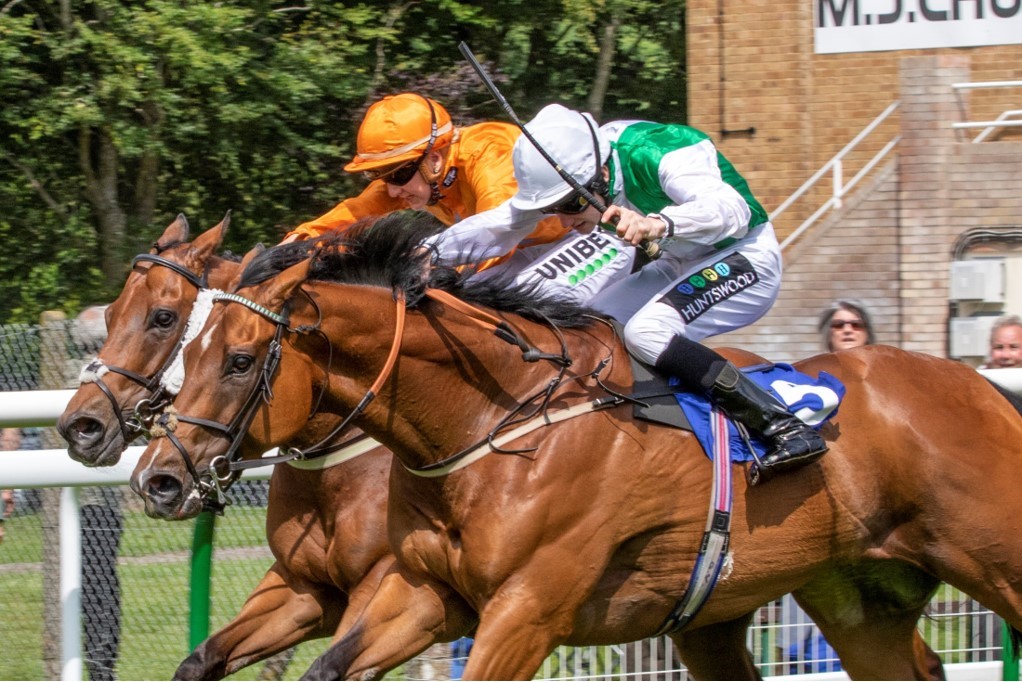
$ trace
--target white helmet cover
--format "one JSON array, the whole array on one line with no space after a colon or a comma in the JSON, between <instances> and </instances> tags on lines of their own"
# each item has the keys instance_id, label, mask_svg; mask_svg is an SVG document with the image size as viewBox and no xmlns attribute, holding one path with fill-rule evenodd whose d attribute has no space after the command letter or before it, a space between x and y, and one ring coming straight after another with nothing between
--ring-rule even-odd
<instances>
[{"instance_id":1,"label":"white helmet cover","mask_svg":"<svg viewBox=\"0 0 1022 682\"><path fill-rule=\"evenodd\" d=\"M582 185L590 183L609 156L610 144L590 114L572 110L558 104L545 106L525 127L548 155ZM523 133L516 141L513 150L514 175L518 185L518 191L511 199L511 205L518 210L530 210L544 208L554 205L574 191ZM594 132L599 146L600 160L595 159Z\"/></svg>"}]
</instances>

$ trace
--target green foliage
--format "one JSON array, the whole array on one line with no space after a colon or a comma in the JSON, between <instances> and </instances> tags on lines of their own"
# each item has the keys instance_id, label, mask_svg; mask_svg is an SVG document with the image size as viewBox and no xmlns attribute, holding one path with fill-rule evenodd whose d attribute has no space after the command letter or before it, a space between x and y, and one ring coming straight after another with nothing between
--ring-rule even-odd
<instances>
[{"instance_id":1,"label":"green foliage","mask_svg":"<svg viewBox=\"0 0 1022 682\"><path fill-rule=\"evenodd\" d=\"M354 152L355 133L366 107L380 95L408 88L443 101L460 123L504 116L466 64L456 46L465 39L485 61L523 120L552 100L584 108L595 74L605 26L617 16L618 29L603 118L632 117L684 121L684 0L515 0L483 4L457 0L310 3L273 0L142 0L91 0L75 3L20 0L0 14L0 198L0 232L5 250L0 266L0 322L34 319L42 309L62 309L72 315L84 305L109 300L120 288L130 257L147 248L177 213L185 213L196 232L217 223L228 209L234 210L227 246L241 253L257 242L276 243L290 228L321 213L362 186L341 169Z\"/></svg>"}]
</instances>

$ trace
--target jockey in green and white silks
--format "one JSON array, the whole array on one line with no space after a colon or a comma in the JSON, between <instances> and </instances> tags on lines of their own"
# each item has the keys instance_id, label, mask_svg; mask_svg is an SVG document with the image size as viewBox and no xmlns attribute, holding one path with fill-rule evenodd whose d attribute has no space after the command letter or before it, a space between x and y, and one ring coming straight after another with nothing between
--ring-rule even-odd
<instances>
[{"instance_id":1,"label":"jockey in green and white silks","mask_svg":"<svg viewBox=\"0 0 1022 682\"><path fill-rule=\"evenodd\" d=\"M774 303L780 286L782 262L772 224L740 175L705 134L688 126L637 121L616 121L598 128L590 115L549 104L526 127L541 148L607 208L602 214L568 184L526 136L519 137L512 153L518 192L503 204L465 220L430 240L438 265L457 265L508 253L530 233L538 219L556 214L564 227L598 239L600 225L633 246L647 240L660 240L661 256L630 275L616 270L614 283L604 284L585 302L625 324L624 342L632 354L663 372L678 377L686 389L705 392L712 401L770 443L771 449L760 463L754 483L776 472L814 461L827 450L821 437L714 351L696 341L743 327L762 317ZM531 276L526 268L519 278Z\"/></svg>"}]
</instances>

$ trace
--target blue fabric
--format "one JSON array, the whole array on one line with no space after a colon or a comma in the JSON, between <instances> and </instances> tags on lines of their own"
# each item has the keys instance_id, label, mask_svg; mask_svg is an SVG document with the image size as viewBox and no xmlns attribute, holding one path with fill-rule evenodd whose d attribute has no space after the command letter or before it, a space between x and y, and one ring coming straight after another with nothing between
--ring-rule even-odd
<instances>
[{"instance_id":1,"label":"blue fabric","mask_svg":"<svg viewBox=\"0 0 1022 682\"><path fill-rule=\"evenodd\" d=\"M806 638L805 642L797 642L790 647L788 652L791 662L788 673L793 675L811 673L834 672L843 671L837 654L821 633L814 628Z\"/></svg>"},{"instance_id":2,"label":"blue fabric","mask_svg":"<svg viewBox=\"0 0 1022 682\"><path fill-rule=\"evenodd\" d=\"M451 680L458 680L462 677L467 660L473 644L473 639L468 637L463 637L450 643L451 657Z\"/></svg>"},{"instance_id":3,"label":"blue fabric","mask_svg":"<svg viewBox=\"0 0 1022 682\"><path fill-rule=\"evenodd\" d=\"M823 371L816 380L798 371L790 365L778 363L773 365L762 365L741 369L745 374L795 413L817 429L837 413L837 406L845 395L845 387L837 378ZM713 452L710 427L710 403L706 395L691 393L675 393L676 398L692 426L695 434L708 456ZM733 422L729 421L728 427L732 462L746 462L754 460L752 454ZM763 456L767 450L765 442L753 434L752 441L758 455ZM827 409L824 397L833 398L836 402L831 410L825 414L818 414ZM677 385L677 380L672 378L671 385ZM804 415L813 412L812 418Z\"/></svg>"}]
</instances>

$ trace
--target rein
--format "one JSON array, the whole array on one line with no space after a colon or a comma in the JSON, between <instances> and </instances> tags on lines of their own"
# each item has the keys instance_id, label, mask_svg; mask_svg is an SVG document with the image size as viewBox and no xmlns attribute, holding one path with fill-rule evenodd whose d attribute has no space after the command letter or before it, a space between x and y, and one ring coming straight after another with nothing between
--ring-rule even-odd
<instances>
[{"instance_id":1,"label":"rein","mask_svg":"<svg viewBox=\"0 0 1022 682\"><path fill-rule=\"evenodd\" d=\"M165 403L160 381L182 346L182 341L179 337L177 345L160 368L151 377L146 377L125 368L113 365L106 365L98 356L83 368L79 378L79 384L94 383L110 402L125 442L129 442L145 433L156 417L157 412ZM126 378L142 387L150 396L139 401L133 409L131 416L126 419L114 394L101 378L109 371ZM146 254L136 255L130 264L133 269L139 262L149 262L169 269L180 275L200 291L208 287L208 261L201 277L182 265L157 254Z\"/></svg>"},{"instance_id":2,"label":"rein","mask_svg":"<svg viewBox=\"0 0 1022 682\"><path fill-rule=\"evenodd\" d=\"M611 359L610 355L603 359L591 373L565 380L566 371L574 363L569 356L566 341L557 326L547 319L548 325L555 331L561 344L561 355L544 353L531 346L504 320L486 311L472 306L443 290L426 290L426 295L463 313L482 327L493 330L496 336L522 350L522 357L526 362L549 361L559 368L558 375L544 387L520 403L518 407L498 423L483 439L444 459L422 467L412 467L402 463L405 469L415 475L428 478L444 476L465 467L492 452L503 454L524 454L536 448L507 450L503 446L541 427L598 410L616 406L630 399L608 389L600 379L600 375ZM599 386L608 392L609 396L550 413L548 407L556 391L568 381L579 381L587 377L594 378ZM538 399L540 404L526 414L518 416Z\"/></svg>"}]
</instances>

